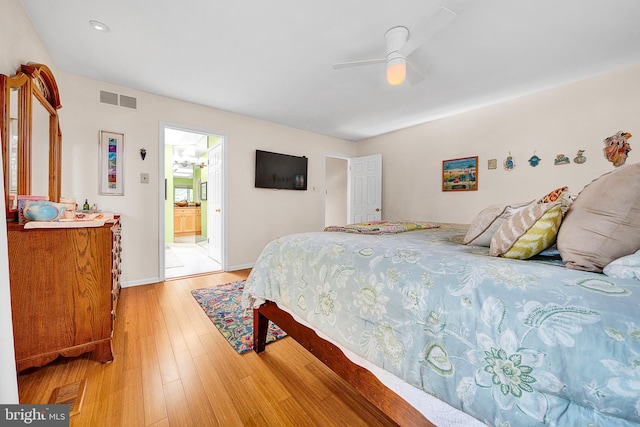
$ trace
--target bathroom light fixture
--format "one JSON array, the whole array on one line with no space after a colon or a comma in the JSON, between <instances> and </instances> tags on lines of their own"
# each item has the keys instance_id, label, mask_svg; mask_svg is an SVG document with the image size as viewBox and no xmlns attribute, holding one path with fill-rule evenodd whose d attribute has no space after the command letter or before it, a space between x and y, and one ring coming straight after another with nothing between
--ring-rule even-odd
<instances>
[{"instance_id":1,"label":"bathroom light fixture","mask_svg":"<svg viewBox=\"0 0 640 427\"><path fill-rule=\"evenodd\" d=\"M105 24L99 21L95 20L90 20L89 23L95 30L106 33L110 32L110 28Z\"/></svg>"}]
</instances>

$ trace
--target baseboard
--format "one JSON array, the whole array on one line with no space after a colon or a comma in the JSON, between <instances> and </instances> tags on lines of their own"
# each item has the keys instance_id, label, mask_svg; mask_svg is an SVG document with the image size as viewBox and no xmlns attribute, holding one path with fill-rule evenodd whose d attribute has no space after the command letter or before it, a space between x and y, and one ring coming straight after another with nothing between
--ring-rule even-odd
<instances>
[{"instance_id":1,"label":"baseboard","mask_svg":"<svg viewBox=\"0 0 640 427\"><path fill-rule=\"evenodd\" d=\"M133 281L121 282L121 287L124 288L145 285L161 282L160 277L154 277L152 278L141 279ZM245 264L232 266L223 271L230 272L252 268L256 264L254 263Z\"/></svg>"},{"instance_id":2,"label":"baseboard","mask_svg":"<svg viewBox=\"0 0 640 427\"><path fill-rule=\"evenodd\" d=\"M138 286L151 284L161 282L160 278L159 277L155 277L153 278L149 278L137 280L133 281L121 282L121 287L124 288Z\"/></svg>"},{"instance_id":3,"label":"baseboard","mask_svg":"<svg viewBox=\"0 0 640 427\"><path fill-rule=\"evenodd\" d=\"M226 271L229 272L233 271L242 270L254 267L255 263L248 263L250 264L238 265L229 267Z\"/></svg>"}]
</instances>

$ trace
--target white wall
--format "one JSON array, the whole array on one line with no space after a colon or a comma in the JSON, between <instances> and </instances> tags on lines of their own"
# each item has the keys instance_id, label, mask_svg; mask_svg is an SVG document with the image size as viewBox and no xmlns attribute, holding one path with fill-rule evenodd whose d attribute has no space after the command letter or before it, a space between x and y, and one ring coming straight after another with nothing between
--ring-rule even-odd
<instances>
[{"instance_id":1,"label":"white wall","mask_svg":"<svg viewBox=\"0 0 640 427\"><path fill-rule=\"evenodd\" d=\"M123 229L123 285L149 283L158 280L158 248L160 155L164 148L160 146L159 123L164 122L186 126L226 135L226 148L228 155L228 253L230 269L252 266L266 243L281 235L304 231L321 230L323 226L322 203L322 185L325 151L355 154L355 143L324 136L147 93L116 86L68 73L58 72L57 77L63 108L59 111L63 135L63 154L62 195L97 204L100 209L121 213ZM308 191L278 191L254 188L255 149L263 149L295 155L306 155L309 159ZM98 137L99 129L125 133L125 151L124 196L98 196ZM97 103L97 94L100 89L137 97L139 110L133 111ZM143 172L150 174L150 184L140 184L139 174ZM138 150L143 147L148 151L145 161L141 160Z\"/></svg>"},{"instance_id":2,"label":"white wall","mask_svg":"<svg viewBox=\"0 0 640 427\"><path fill-rule=\"evenodd\" d=\"M640 159L640 65L497 104L358 142L358 156L383 153L383 211L385 219L408 219L463 223L469 223L481 209L492 203L524 201L539 198L555 188L568 185L574 195L593 179L615 168L603 155L604 139L620 130L627 131L634 135L629 142L637 148L630 153L627 163L637 163ZM445 193L441 191L442 160L479 155L479 191ZM584 149L587 162L583 164L554 165L553 159L561 152L573 160L579 149ZM511 171L504 170L502 163L511 151L516 161L516 168ZM538 167L531 167L527 161L535 152L542 160ZM498 169L487 170L487 159L498 159Z\"/></svg>"},{"instance_id":3,"label":"white wall","mask_svg":"<svg viewBox=\"0 0 640 427\"><path fill-rule=\"evenodd\" d=\"M18 403L18 391L16 377L16 371L12 319L8 264L7 231L6 227L0 227L0 330L4 331L0 335L0 404L11 404ZM4 196L0 202L0 224L6 223ZM4 188L4 183L3 176L0 174L0 188ZM0 163L2 160L2 154L0 151ZM0 191L0 194L4 194L4 191Z\"/></svg>"},{"instance_id":4,"label":"white wall","mask_svg":"<svg viewBox=\"0 0 640 427\"><path fill-rule=\"evenodd\" d=\"M58 70L35 32L18 0L1 0L0 22L0 73L12 75L22 62L39 62L47 64L57 78L63 107L60 112L63 141L62 194L66 196L97 203L100 208L120 212L123 219L123 280L127 285L157 281L159 242L159 198L158 185L160 165L159 121L189 126L227 135L229 192L229 264L231 268L252 265L267 242L280 235L322 228L322 182L325 152L363 155L383 153L383 206L386 219L418 219L468 223L480 209L490 203L536 199L557 186L568 185L575 193L592 179L614 168L602 156L603 139L619 130L629 131L640 140L639 102L640 98L640 67L623 70L356 143L323 136L183 102L111 85ZM308 192L257 189L252 186L255 148L309 157ZM125 196L98 196L98 132L102 129L125 133ZM441 193L441 160L479 155L479 190L475 192ZM133 112L97 104L97 92L100 88L138 97L139 112ZM8 305L6 235L0 235L0 277L0 310ZM553 166L553 159L558 152L574 158L577 149L584 149L589 160L582 165ZM514 171L487 170L487 159L497 158L500 164L511 151L518 164ZM5 378L15 378L13 368L0 361L0 375L4 386ZM0 401L13 401L14 382L8 381L9 392L0 388ZM534 152L544 160L537 168L531 168L526 161ZM140 172L149 173L151 184L139 184ZM0 318L0 328L6 331L13 329L6 318ZM640 152L631 151L629 163L640 161ZM147 159L142 163L138 151L142 147L147 148ZM8 346L2 341L0 346L5 352Z\"/></svg>"},{"instance_id":5,"label":"white wall","mask_svg":"<svg viewBox=\"0 0 640 427\"><path fill-rule=\"evenodd\" d=\"M62 132L62 196L75 198L80 203L87 199L103 210L121 213L123 228L123 266L122 280L124 285L150 283L158 280L159 230L159 205L160 149L159 123L163 122L206 130L227 136L228 170L228 264L230 269L246 267L253 264L263 247L271 240L284 234L323 229L322 199L322 184L325 151L355 155L355 143L299 130L264 121L108 84L58 70L43 45L18 0L1 0L0 29L0 73L13 75L21 63L40 62L48 65L55 75L60 93L62 108L59 112ZM295 155L306 155L309 159L308 192L254 189L255 148ZM100 129L125 133L125 151L124 196L98 196L98 137ZM137 97L138 112L106 105L97 102L99 89ZM150 184L140 184L139 174L143 172L150 174ZM147 157L143 163L138 150L143 147L147 148Z\"/></svg>"},{"instance_id":6,"label":"white wall","mask_svg":"<svg viewBox=\"0 0 640 427\"><path fill-rule=\"evenodd\" d=\"M29 61L45 63L55 72L55 65L43 44L38 37L25 12L18 0L0 0L0 57L0 74L13 75L20 65ZM6 226L0 230L0 330L4 331L0 335L0 404L18 403L18 393L13 344L13 331L10 307L11 302L10 297ZM0 190L2 197L0 219L0 223L4 224L6 220L5 216L4 191ZM0 176L1 189L5 189Z\"/></svg>"},{"instance_id":7,"label":"white wall","mask_svg":"<svg viewBox=\"0 0 640 427\"><path fill-rule=\"evenodd\" d=\"M346 225L348 218L348 205L347 201L348 193L348 159L333 157L327 157L325 161L325 226L336 225Z\"/></svg>"},{"instance_id":8,"label":"white wall","mask_svg":"<svg viewBox=\"0 0 640 427\"><path fill-rule=\"evenodd\" d=\"M266 243L279 236L300 231L318 230L322 228L322 181L325 150L355 155L355 143L298 130L217 110L111 85L58 70L28 18L19 0L0 0L0 73L13 76L21 64L29 62L44 63L50 67L58 83L63 108L59 111L63 136L62 192L65 196L97 203L100 208L121 213L123 222L123 284L151 283L158 280L159 228L159 155L161 148L158 132L160 122L189 126L227 135L229 191L229 215L228 232L230 269L252 265ZM309 159L308 192L276 191L253 188L254 153L257 148L297 155L306 155ZM125 196L98 196L98 130L125 132ZM17 403L17 387L13 354L11 316L0 316L0 328L6 332L0 335L0 403ZM0 233L0 313L9 313L10 303L6 230ZM139 112L135 112L104 106L97 102L98 88L138 97ZM140 172L149 173L151 184L139 184ZM142 162L138 153L141 146L147 149L146 161Z\"/></svg>"}]
</instances>

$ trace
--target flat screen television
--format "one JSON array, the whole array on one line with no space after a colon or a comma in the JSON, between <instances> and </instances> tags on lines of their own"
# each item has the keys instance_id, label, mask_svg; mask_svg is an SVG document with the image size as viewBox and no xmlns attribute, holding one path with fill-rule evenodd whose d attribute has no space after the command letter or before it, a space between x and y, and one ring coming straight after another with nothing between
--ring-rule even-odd
<instances>
[{"instance_id":1,"label":"flat screen television","mask_svg":"<svg viewBox=\"0 0 640 427\"><path fill-rule=\"evenodd\" d=\"M302 155L302 157L259 150L256 150L255 177L255 187L262 188L300 190L307 190L307 175L308 159Z\"/></svg>"}]
</instances>

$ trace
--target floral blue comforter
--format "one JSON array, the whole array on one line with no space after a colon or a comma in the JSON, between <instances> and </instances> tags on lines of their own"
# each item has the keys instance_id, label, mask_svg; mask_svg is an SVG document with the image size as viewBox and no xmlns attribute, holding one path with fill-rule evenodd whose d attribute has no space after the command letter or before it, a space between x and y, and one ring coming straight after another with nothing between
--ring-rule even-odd
<instances>
[{"instance_id":1,"label":"floral blue comforter","mask_svg":"<svg viewBox=\"0 0 640 427\"><path fill-rule=\"evenodd\" d=\"M245 284L244 305L250 305L255 297L275 301L342 345L397 376L487 424L495 426L640 426L640 281L566 269L559 260L510 260L488 256L488 248L461 245L464 228L444 226L438 229L413 231L396 235L360 235L322 232L290 235L271 242L263 251Z\"/></svg>"}]
</instances>

